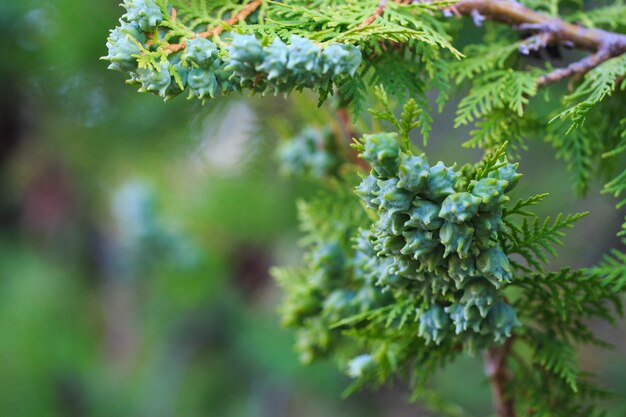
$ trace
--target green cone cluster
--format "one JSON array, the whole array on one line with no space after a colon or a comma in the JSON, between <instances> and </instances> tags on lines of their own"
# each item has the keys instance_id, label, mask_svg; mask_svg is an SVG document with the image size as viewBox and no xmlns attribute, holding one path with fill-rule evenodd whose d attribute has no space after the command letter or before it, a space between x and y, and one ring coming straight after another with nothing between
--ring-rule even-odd
<instances>
[{"instance_id":1,"label":"green cone cluster","mask_svg":"<svg viewBox=\"0 0 626 417\"><path fill-rule=\"evenodd\" d=\"M299 176L317 178L317 179L337 175L340 166L344 161L339 152L336 138L329 129L319 129L307 127L294 137L280 146L278 153L282 169L288 176Z\"/></svg>"},{"instance_id":2,"label":"green cone cluster","mask_svg":"<svg viewBox=\"0 0 626 417\"><path fill-rule=\"evenodd\" d=\"M511 282L513 276L508 257L498 243L498 233L503 227L502 216L503 204L509 200L506 195L518 182L520 175L515 171L516 166L505 161L482 178L461 180L462 174L440 162L431 167L423 155L414 155L401 148L398 136L394 132L370 135L365 135L360 145L361 157L371 164L372 170L355 190L367 207L375 211L377 219L369 230L363 230L356 240L355 270L367 281L389 292L399 299L410 294L420 299L424 308L419 311L419 325L415 332L429 342L440 343L447 337L458 337L475 346L506 339L518 322L514 309L500 295L502 287Z\"/></svg>"},{"instance_id":3,"label":"green cone cluster","mask_svg":"<svg viewBox=\"0 0 626 417\"><path fill-rule=\"evenodd\" d=\"M330 91L334 84L344 78L353 76L362 60L361 52L357 46L336 43L323 48L304 37L293 35L289 38L289 45L277 37L269 45L264 45L253 35L224 33L219 40L219 45L190 30L191 35L174 38L186 47L171 53L161 47L169 29L162 8L153 0L126 0L123 4L127 11L120 21L120 25L112 31L107 41L108 55L102 58L110 62L109 69L129 73L131 83L139 83L141 92L149 92L169 100L188 90L188 97L204 100L245 90L255 93L287 94L295 90L312 89L321 93ZM148 53L154 58L142 60Z\"/></svg>"}]
</instances>

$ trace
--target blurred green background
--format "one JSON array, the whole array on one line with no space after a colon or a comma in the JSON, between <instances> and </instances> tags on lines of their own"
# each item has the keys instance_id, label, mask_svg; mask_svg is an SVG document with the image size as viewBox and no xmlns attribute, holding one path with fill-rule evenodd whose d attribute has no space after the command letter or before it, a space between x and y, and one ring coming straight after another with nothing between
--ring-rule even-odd
<instances>
[{"instance_id":1,"label":"blurred green background","mask_svg":"<svg viewBox=\"0 0 626 417\"><path fill-rule=\"evenodd\" d=\"M270 265L298 263L295 199L315 193L315 185L284 179L277 171L274 150L280 141L268 120L288 120L280 129L293 134L308 122L333 117L308 97L251 99L233 98L204 106L179 98L165 105L159 98L137 93L97 58L106 54L105 38L122 13L117 0L7 0L0 2L0 298L0 416L111 416L158 417L417 416L430 414L408 400L408 389L400 383L380 391L357 393L344 400L340 394L351 382L329 362L306 367L299 365L291 332L280 327L276 306L281 296L268 274ZM591 210L592 214L570 233L558 265L591 266L607 248L620 245L614 234L624 213L615 212L612 199L599 196L600 183L583 199L572 194L564 164L556 163L550 148L537 139L522 157L521 169L527 176L518 193L552 192L543 212ZM618 395L610 405L613 415L626 415L626 325L614 328L602 323L591 323L598 332L617 345L613 352L583 348L580 362ZM452 365L434 382L442 394L466 406L476 416L490 415L490 398L478 358L471 358ZM475 161L478 153L460 148L467 132L451 129L452 104L438 117L428 150L432 160Z\"/></svg>"}]
</instances>

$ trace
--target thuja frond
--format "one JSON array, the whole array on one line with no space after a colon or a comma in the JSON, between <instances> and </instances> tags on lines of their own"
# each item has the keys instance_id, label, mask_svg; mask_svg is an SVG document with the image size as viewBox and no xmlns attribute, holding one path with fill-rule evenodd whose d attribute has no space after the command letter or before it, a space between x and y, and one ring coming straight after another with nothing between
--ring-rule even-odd
<instances>
[{"instance_id":1,"label":"thuja frond","mask_svg":"<svg viewBox=\"0 0 626 417\"><path fill-rule=\"evenodd\" d=\"M560 122L554 122L550 127L545 141L552 144L557 151L556 156L566 162L568 170L572 173L574 189L581 195L584 195L587 191L594 172L601 142L601 138L597 134L597 130L586 125L582 125L575 129L568 130L567 124Z\"/></svg>"},{"instance_id":2,"label":"thuja frond","mask_svg":"<svg viewBox=\"0 0 626 417\"><path fill-rule=\"evenodd\" d=\"M408 61L400 54L392 53L388 53L371 62L371 76L368 78L371 85L381 86L385 91L398 100L409 100L409 98L415 101L417 105L415 114L418 118L422 136L426 142L431 130L432 117L430 116L431 110L429 101L426 95L426 85L425 72L417 65Z\"/></svg>"},{"instance_id":3,"label":"thuja frond","mask_svg":"<svg viewBox=\"0 0 626 417\"><path fill-rule=\"evenodd\" d=\"M609 253L604 255L602 259L598 265L590 269L589 272L592 276L599 278L602 285L610 289L613 293L617 294L623 291L626 287L626 253L614 248L609 251Z\"/></svg>"},{"instance_id":4,"label":"thuja frond","mask_svg":"<svg viewBox=\"0 0 626 417\"><path fill-rule=\"evenodd\" d=\"M558 118L568 120L571 124L568 131L578 128L584 125L590 112L601 102L613 93L618 88L623 90L626 84L623 80L624 75L626 75L626 55L622 55L611 59L596 67L587 74L582 82L573 93L565 98L566 104L575 104L555 117L553 121Z\"/></svg>"},{"instance_id":5,"label":"thuja frond","mask_svg":"<svg viewBox=\"0 0 626 417\"><path fill-rule=\"evenodd\" d=\"M375 96L378 100L379 106L368 110L375 118L386 121L396 128L401 138L403 144L407 149L410 148L410 134L412 130L418 127L423 126L424 122L423 114L425 110L413 99L407 100L402 107L402 113L398 119L394 113L392 104L383 85L375 86ZM427 121L428 123L433 120L428 115ZM424 137L424 143L427 139L427 133Z\"/></svg>"},{"instance_id":6,"label":"thuja frond","mask_svg":"<svg viewBox=\"0 0 626 417\"><path fill-rule=\"evenodd\" d=\"M562 245L561 238L565 235L564 229L572 228L574 224L589 213L584 213L570 214L565 216L559 213L553 221L550 217L546 217L543 221L536 217L532 220L524 218L519 226L507 221L507 252L511 254L515 253L523 257L529 265L540 271L544 271L542 264L548 264L548 255L557 256L556 247Z\"/></svg>"},{"instance_id":7,"label":"thuja frond","mask_svg":"<svg viewBox=\"0 0 626 417\"><path fill-rule=\"evenodd\" d=\"M496 110L508 109L521 117L524 113L524 107L528 102L529 98L535 95L537 91L537 84L536 77L533 73L509 70L492 71L481 78L475 83L467 96L459 104L455 121L455 127L468 124Z\"/></svg>"},{"instance_id":8,"label":"thuja frond","mask_svg":"<svg viewBox=\"0 0 626 417\"><path fill-rule=\"evenodd\" d=\"M519 43L503 43L501 44L492 44L486 45L474 44L467 47L464 51L466 58L451 65L452 74L457 84L461 84L465 81L475 79L477 76L497 70L501 70L506 67L506 63L513 53L519 49Z\"/></svg>"},{"instance_id":9,"label":"thuja frond","mask_svg":"<svg viewBox=\"0 0 626 417\"><path fill-rule=\"evenodd\" d=\"M609 30L622 31L626 28L626 4L624 4L623 0L618 0L613 4L597 8L583 12L576 13L572 16L572 20L583 22L586 25L592 27L597 27Z\"/></svg>"},{"instance_id":10,"label":"thuja frond","mask_svg":"<svg viewBox=\"0 0 626 417\"><path fill-rule=\"evenodd\" d=\"M518 200L512 207L504 209L503 217L507 217L513 215L519 215L529 217L534 217L535 214L525 209L536 205L545 199L550 194L546 193L542 193L526 198Z\"/></svg>"},{"instance_id":11,"label":"thuja frond","mask_svg":"<svg viewBox=\"0 0 626 417\"><path fill-rule=\"evenodd\" d=\"M524 117L520 117L508 108L506 109L496 109L485 115L480 119L475 122L474 128L470 133L471 138L462 145L469 148L474 148L478 147L490 150L498 147L505 141L509 143L509 155L519 159L520 151L527 150L526 139L530 137L539 136L544 134L545 126L542 120L530 114L526 113Z\"/></svg>"},{"instance_id":12,"label":"thuja frond","mask_svg":"<svg viewBox=\"0 0 626 417\"><path fill-rule=\"evenodd\" d=\"M570 344L556 338L543 335L535 350L535 356L534 361L540 366L564 380L574 393L578 391L578 377L580 372L578 366L575 348Z\"/></svg>"},{"instance_id":13,"label":"thuja frond","mask_svg":"<svg viewBox=\"0 0 626 417\"><path fill-rule=\"evenodd\" d=\"M606 183L602 192L605 193L612 194L614 197L619 198L626 194L626 168L615 177L607 183ZM613 149L601 156L604 158L613 158L621 156L626 153L626 119L623 119L620 124L623 130L621 136L621 142ZM622 225L621 230L617 235L622 237L626 236L626 220ZM622 198L617 204L617 208L621 208L626 206L626 198Z\"/></svg>"},{"instance_id":14,"label":"thuja frond","mask_svg":"<svg viewBox=\"0 0 626 417\"><path fill-rule=\"evenodd\" d=\"M606 343L596 338L585 323L586 319L599 318L615 323L615 312L621 313L621 301L618 295L608 286L603 284L598 276L586 270L574 270L567 268L557 272L524 274L514 285L524 289L514 304L522 316L531 323L533 327L552 334L562 340L568 340L580 343L594 343L606 347Z\"/></svg>"},{"instance_id":15,"label":"thuja frond","mask_svg":"<svg viewBox=\"0 0 626 417\"><path fill-rule=\"evenodd\" d=\"M330 237L342 237L346 229L360 226L367 218L358 205L354 203L354 197L343 187L337 187L336 192L331 194L327 193L322 193L314 200L307 202L300 200L297 204L301 230L305 235L303 243L306 244L317 239L324 240ZM332 219L329 223L328 219Z\"/></svg>"},{"instance_id":16,"label":"thuja frond","mask_svg":"<svg viewBox=\"0 0 626 417\"><path fill-rule=\"evenodd\" d=\"M506 153L508 145L508 142L504 142L500 147L489 153L478 163L478 165L474 171L472 180L480 180L487 177L492 172L496 172L500 168L504 166L508 163L506 159Z\"/></svg>"},{"instance_id":17,"label":"thuja frond","mask_svg":"<svg viewBox=\"0 0 626 417\"><path fill-rule=\"evenodd\" d=\"M509 362L510 367L517 377L510 381L510 392L517 399L515 408L518 415L535 415L557 417L600 417L604 415L595 404L600 400L605 400L610 397L609 393L592 382L589 375L579 371L571 344L558 341L554 339L556 335L548 332L535 331L529 333L527 340L521 341L520 349L513 354ZM526 349L531 349L534 355L541 356L541 360L528 361L522 353ZM559 357L556 353L557 344L564 347L564 357Z\"/></svg>"},{"instance_id":18,"label":"thuja frond","mask_svg":"<svg viewBox=\"0 0 626 417\"><path fill-rule=\"evenodd\" d=\"M356 77L345 79L340 83L338 85L337 95L342 106L348 106L355 121L363 111L365 102L367 98L367 88L365 83L362 78Z\"/></svg>"}]
</instances>

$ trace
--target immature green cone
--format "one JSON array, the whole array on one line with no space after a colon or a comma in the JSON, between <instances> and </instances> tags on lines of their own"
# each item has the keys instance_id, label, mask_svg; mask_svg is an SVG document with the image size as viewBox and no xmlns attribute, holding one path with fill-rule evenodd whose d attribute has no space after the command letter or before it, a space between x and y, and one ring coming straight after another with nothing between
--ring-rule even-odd
<instances>
[{"instance_id":1,"label":"immature green cone","mask_svg":"<svg viewBox=\"0 0 626 417\"><path fill-rule=\"evenodd\" d=\"M377 176L384 179L395 177L397 173L400 162L400 148L397 133L380 133L380 134L363 135L364 150L360 155L365 161L369 162Z\"/></svg>"},{"instance_id":2,"label":"immature green cone","mask_svg":"<svg viewBox=\"0 0 626 417\"><path fill-rule=\"evenodd\" d=\"M346 75L353 76L358 68L362 61L362 56L359 48L353 45L341 44L333 44L323 49L320 59L320 64L323 74L330 73L334 76Z\"/></svg>"},{"instance_id":3,"label":"immature green cone","mask_svg":"<svg viewBox=\"0 0 626 417\"><path fill-rule=\"evenodd\" d=\"M420 230L409 230L402 233L406 241L406 245L401 249L401 253L412 257L417 260L433 250L440 242L435 238L431 232Z\"/></svg>"},{"instance_id":4,"label":"immature green cone","mask_svg":"<svg viewBox=\"0 0 626 417\"><path fill-rule=\"evenodd\" d=\"M451 168L447 167L440 161L434 166L430 170L427 182L427 186L423 194L427 199L437 202L441 202L450 194L454 193L454 187L460 175Z\"/></svg>"},{"instance_id":5,"label":"immature green cone","mask_svg":"<svg viewBox=\"0 0 626 417\"><path fill-rule=\"evenodd\" d=\"M382 233L378 232L375 247L377 251L377 257L383 257L391 255L397 255L401 254L401 250L405 245L405 241L403 237L399 236L389 235L383 232Z\"/></svg>"},{"instance_id":6,"label":"immature green cone","mask_svg":"<svg viewBox=\"0 0 626 417\"><path fill-rule=\"evenodd\" d=\"M487 318L487 322L494 336L495 342L500 342L511 336L511 333L514 327L520 326L521 324L517 318L514 308L501 301L492 306L489 311Z\"/></svg>"},{"instance_id":7,"label":"immature green cone","mask_svg":"<svg viewBox=\"0 0 626 417\"><path fill-rule=\"evenodd\" d=\"M122 22L119 26L112 30L106 44L108 51L108 56L101 58L111 62L107 69L125 72L136 70L138 64L135 56L141 54L141 49L139 45L145 43L145 36L139 27L137 23L130 23Z\"/></svg>"},{"instance_id":8,"label":"immature green cone","mask_svg":"<svg viewBox=\"0 0 626 417\"><path fill-rule=\"evenodd\" d=\"M448 327L450 323L449 317L441 306L434 304L419 317L419 322L418 335L423 338L429 343L433 342L436 344L440 344L444 338Z\"/></svg>"},{"instance_id":9,"label":"immature green cone","mask_svg":"<svg viewBox=\"0 0 626 417\"><path fill-rule=\"evenodd\" d=\"M367 354L362 354L350 360L347 367L347 372L348 376L356 379L372 375L375 371L376 367L376 363L374 359L371 355Z\"/></svg>"},{"instance_id":10,"label":"immature green cone","mask_svg":"<svg viewBox=\"0 0 626 417\"><path fill-rule=\"evenodd\" d=\"M472 182L473 188L471 193L475 196L481 199L481 210L485 211L489 211L494 209L506 202L509 201L509 197L505 195L505 190L509 184L507 181L501 180L494 178L485 178L481 180Z\"/></svg>"},{"instance_id":11,"label":"immature green cone","mask_svg":"<svg viewBox=\"0 0 626 417\"><path fill-rule=\"evenodd\" d=\"M398 178L392 178L387 180L378 180L379 189L377 192L377 197L373 202L382 209L396 211L406 211L411 205L415 196L412 192L403 189L398 187Z\"/></svg>"},{"instance_id":12,"label":"immature green cone","mask_svg":"<svg viewBox=\"0 0 626 417\"><path fill-rule=\"evenodd\" d=\"M459 335L469 329L476 333L479 333L484 319L480 314L479 310L474 306L467 307L456 303L445 308L445 311L449 314L451 319L455 326L455 334Z\"/></svg>"},{"instance_id":13,"label":"immature green cone","mask_svg":"<svg viewBox=\"0 0 626 417\"><path fill-rule=\"evenodd\" d=\"M474 277L477 276L477 271L475 259L474 257L461 258L457 254L453 254L448 257L448 274L455 282L457 289L461 288Z\"/></svg>"},{"instance_id":14,"label":"immature green cone","mask_svg":"<svg viewBox=\"0 0 626 417\"><path fill-rule=\"evenodd\" d=\"M206 69L213 69L214 65L219 62L218 55L218 50L214 43L207 39L201 37L197 37L186 41L186 47L182 56L183 61L188 62L199 68Z\"/></svg>"},{"instance_id":15,"label":"immature green cone","mask_svg":"<svg viewBox=\"0 0 626 417\"><path fill-rule=\"evenodd\" d=\"M440 217L454 223L462 223L472 218L477 214L479 205L481 201L481 199L467 192L452 193L443 201L439 216Z\"/></svg>"},{"instance_id":16,"label":"immature green cone","mask_svg":"<svg viewBox=\"0 0 626 417\"><path fill-rule=\"evenodd\" d=\"M219 84L214 73L201 68L195 68L190 71L187 79L190 91L190 97L198 97L199 99L203 99L207 97L212 98L216 96L219 90Z\"/></svg>"},{"instance_id":17,"label":"immature green cone","mask_svg":"<svg viewBox=\"0 0 626 417\"><path fill-rule=\"evenodd\" d=\"M485 318L487 315L491 306L493 305L497 298L494 287L482 280L475 280L475 281L466 286L460 301L465 307L467 309L473 306L477 308L480 313L481 317Z\"/></svg>"},{"instance_id":18,"label":"immature green cone","mask_svg":"<svg viewBox=\"0 0 626 417\"><path fill-rule=\"evenodd\" d=\"M404 230L404 225L406 221L408 216L402 212L392 211L386 211L381 214L377 223L379 230L383 231L389 234L398 236L403 234Z\"/></svg>"},{"instance_id":19,"label":"immature green cone","mask_svg":"<svg viewBox=\"0 0 626 417\"><path fill-rule=\"evenodd\" d=\"M460 258L464 258L468 256L468 252L472 241L474 228L467 224L459 224L445 221L440 230L440 234L439 234L441 242L445 247L444 258L453 253L457 253Z\"/></svg>"},{"instance_id":20,"label":"immature green cone","mask_svg":"<svg viewBox=\"0 0 626 417\"><path fill-rule=\"evenodd\" d=\"M290 36L289 55L289 59L286 67L297 74L302 75L306 72L310 72L318 67L320 58L321 51L311 40L301 36L295 35Z\"/></svg>"},{"instance_id":21,"label":"immature green cone","mask_svg":"<svg viewBox=\"0 0 626 417\"><path fill-rule=\"evenodd\" d=\"M496 239L498 231L502 230L503 225L502 218L502 209L496 209L489 212L481 212L471 219L471 223L474 228L474 234L483 246L488 246L490 239Z\"/></svg>"},{"instance_id":22,"label":"immature green cone","mask_svg":"<svg viewBox=\"0 0 626 417\"><path fill-rule=\"evenodd\" d=\"M229 53L229 57L227 69L231 71L238 76L241 81L242 85L247 84L252 85L256 78L258 73L256 67L262 63L264 58L264 53L261 44L254 35L246 35L234 34L232 42L228 49Z\"/></svg>"},{"instance_id":23,"label":"immature green cone","mask_svg":"<svg viewBox=\"0 0 626 417\"><path fill-rule=\"evenodd\" d=\"M405 224L406 227L413 227L428 230L438 230L444 222L439 216L441 208L440 206L430 201L417 198L415 198L412 203L412 207L406 212L410 217Z\"/></svg>"},{"instance_id":24,"label":"immature green cone","mask_svg":"<svg viewBox=\"0 0 626 417\"><path fill-rule=\"evenodd\" d=\"M427 162L422 158L418 156L408 156L403 154L401 162L399 166L398 175L399 181L398 186L407 190L415 192L418 192L423 190L427 183L429 172L429 167Z\"/></svg>"},{"instance_id":25,"label":"immature green cone","mask_svg":"<svg viewBox=\"0 0 626 417\"><path fill-rule=\"evenodd\" d=\"M169 63L166 62L159 65L158 71L151 67L143 68L138 69L135 76L135 80L141 84L140 91L146 91L164 97L172 83L172 77L169 71Z\"/></svg>"},{"instance_id":26,"label":"immature green cone","mask_svg":"<svg viewBox=\"0 0 626 417\"><path fill-rule=\"evenodd\" d=\"M275 80L289 76L287 65L289 57L289 48L281 39L277 37L270 46L265 48L265 54L262 62L257 65L256 69L267 74L268 80Z\"/></svg>"},{"instance_id":27,"label":"immature green cone","mask_svg":"<svg viewBox=\"0 0 626 417\"><path fill-rule=\"evenodd\" d=\"M494 247L481 252L477 259L477 267L483 276L497 288L504 283L509 283L512 279L512 272L509 260L505 253L498 247Z\"/></svg>"},{"instance_id":28,"label":"immature green cone","mask_svg":"<svg viewBox=\"0 0 626 417\"><path fill-rule=\"evenodd\" d=\"M379 204L378 203L377 195L379 194L380 188L378 185L378 180L374 176L370 174L362 179L361 183L357 186L355 190L355 194L359 197L365 202L367 207L371 209L377 209Z\"/></svg>"},{"instance_id":29,"label":"immature green cone","mask_svg":"<svg viewBox=\"0 0 626 417\"><path fill-rule=\"evenodd\" d=\"M509 192L518 184L519 180L523 175L516 172L519 164L506 163L495 172L490 172L488 175L489 178L495 178L509 182L505 189L505 192Z\"/></svg>"},{"instance_id":30,"label":"immature green cone","mask_svg":"<svg viewBox=\"0 0 626 417\"><path fill-rule=\"evenodd\" d=\"M155 2L154 0L126 0L123 4L127 11L127 12L124 16L127 20L137 22L144 32L150 32L156 29L159 24L163 21L163 14L159 6Z\"/></svg>"}]
</instances>

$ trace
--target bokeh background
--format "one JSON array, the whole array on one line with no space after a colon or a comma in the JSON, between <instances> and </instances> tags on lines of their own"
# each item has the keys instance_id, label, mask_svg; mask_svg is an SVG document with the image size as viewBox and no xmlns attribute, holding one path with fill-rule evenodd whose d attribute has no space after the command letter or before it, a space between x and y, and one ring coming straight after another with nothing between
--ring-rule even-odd
<instances>
[{"instance_id":1,"label":"bokeh background","mask_svg":"<svg viewBox=\"0 0 626 417\"><path fill-rule=\"evenodd\" d=\"M305 126L334 118L328 110L315 108L315 97L296 96L288 102L281 98L232 98L203 106L180 97L165 105L159 98L139 94L97 58L106 54L105 39L122 12L116 0L4 0L0 2L0 304L0 416L266 417L393 416L431 416L418 404L409 403L409 391L402 383L374 392L366 391L341 399L350 380L330 362L302 367L292 347L293 334L280 326L276 308L281 295L267 272L271 265L297 264L299 256L295 200L314 194L316 184L281 177L274 152L282 138ZM541 208L544 214L589 210L592 214L565 238L565 248L555 265L589 266L605 251L620 244L614 235L624 214L614 210L611 198L600 195L598 182L584 199L572 193L565 165L555 161L553 151L537 137L522 157L521 170L526 176L518 193L549 192L553 195ZM611 327L601 322L591 325L617 347L611 351L583 348L580 363L618 395L608 405L613 416L626 415L626 326ZM440 392L479 416L490 415L490 400L479 358L468 358L452 365L433 382ZM473 162L479 155L460 146L468 132L451 129L454 104L437 116L433 136L427 149L433 160Z\"/></svg>"}]
</instances>

